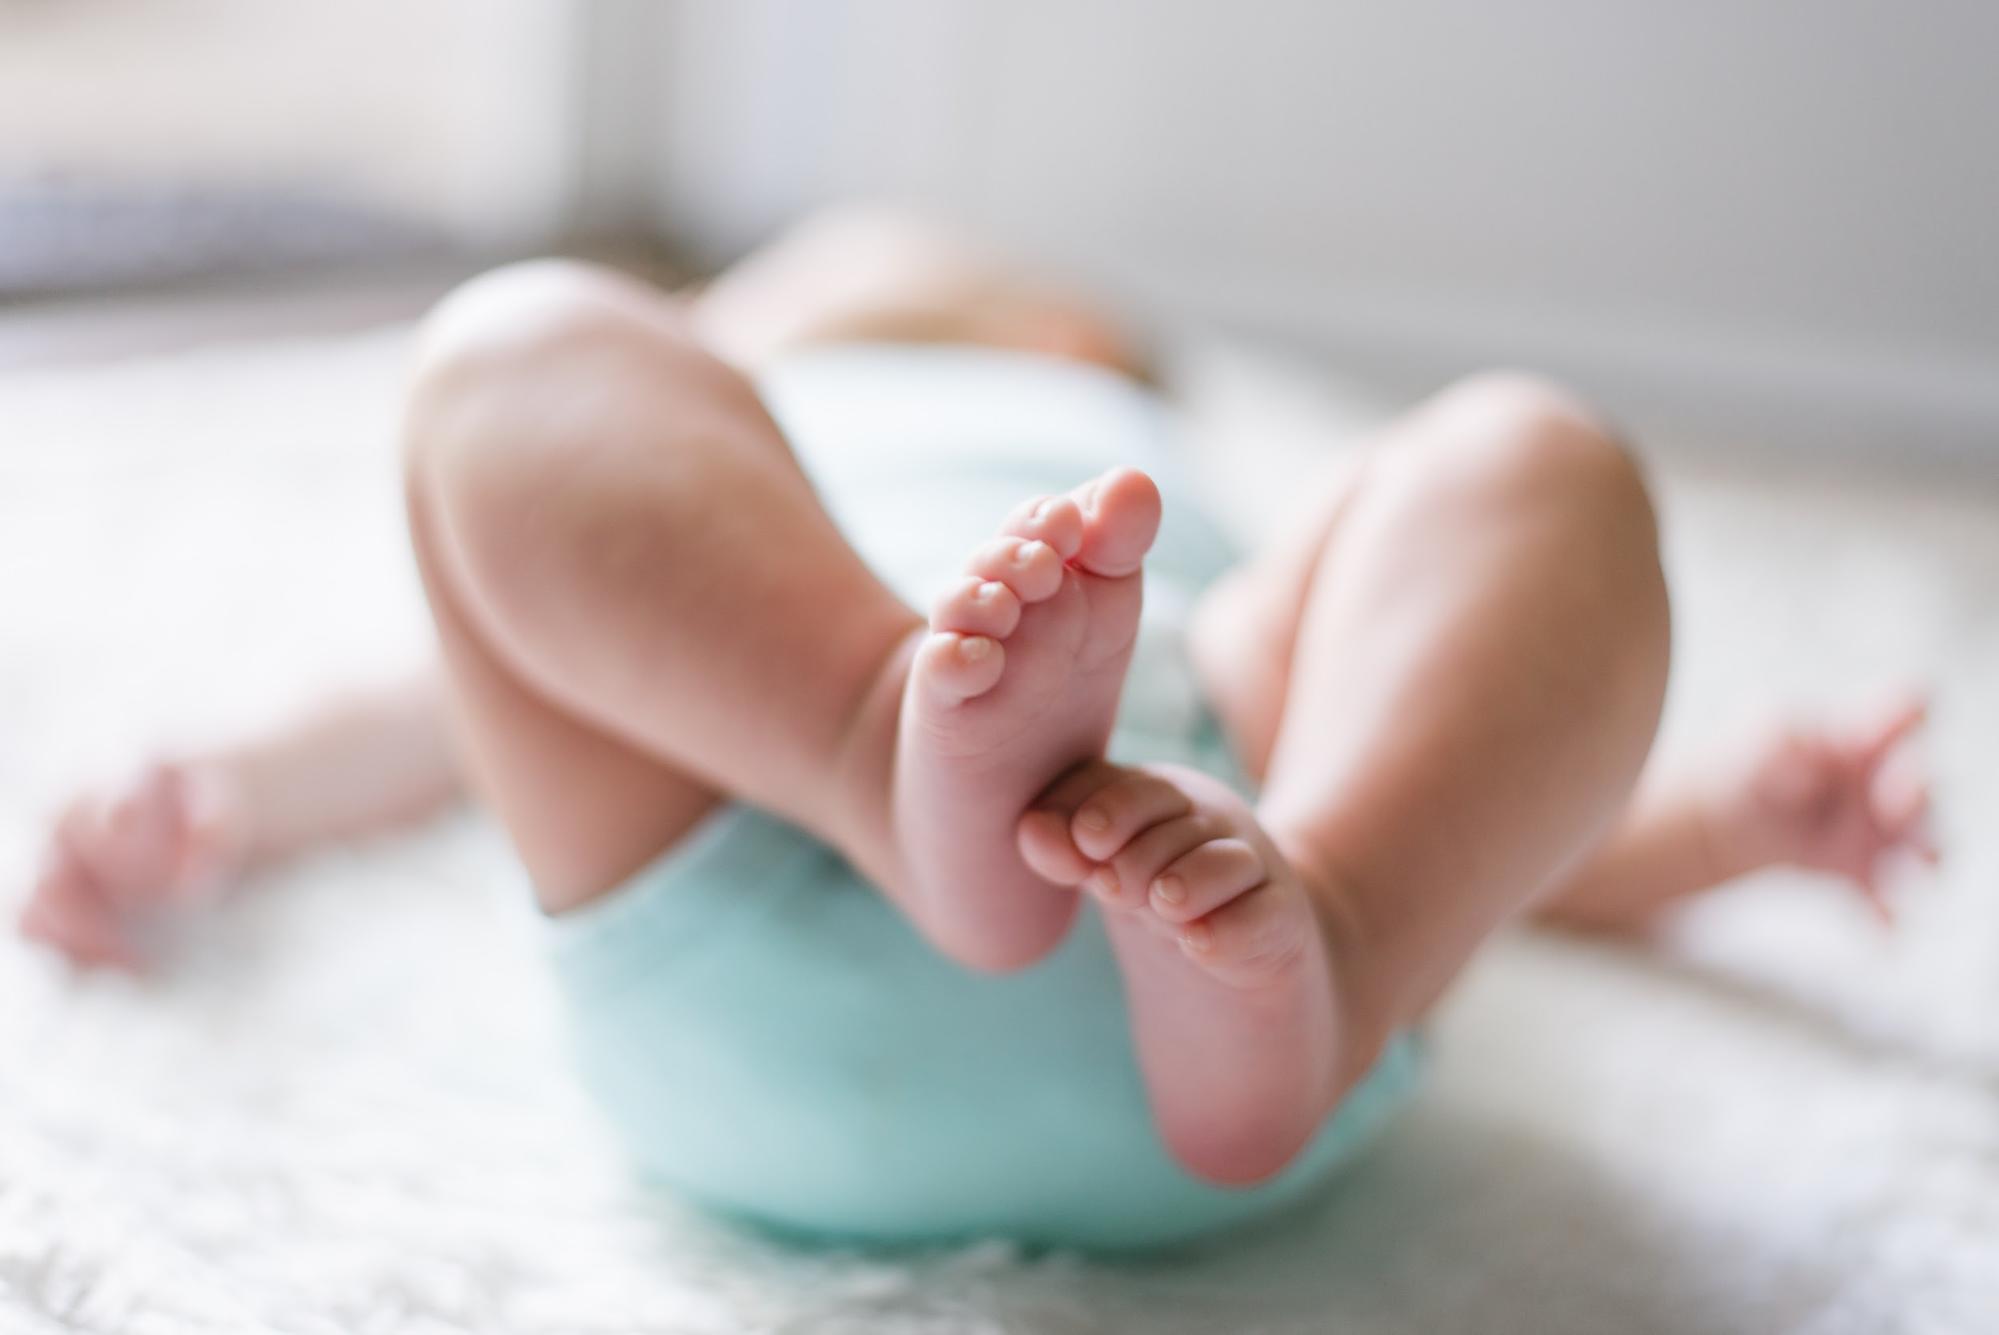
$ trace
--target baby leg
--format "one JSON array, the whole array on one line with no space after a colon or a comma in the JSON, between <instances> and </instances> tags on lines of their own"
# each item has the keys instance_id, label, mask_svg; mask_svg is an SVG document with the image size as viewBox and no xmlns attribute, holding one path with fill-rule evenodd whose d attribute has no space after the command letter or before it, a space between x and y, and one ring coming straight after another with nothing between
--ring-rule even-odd
<instances>
[{"instance_id":1,"label":"baby leg","mask_svg":"<svg viewBox=\"0 0 1999 1335\"><path fill-rule=\"evenodd\" d=\"M1490 930L1543 893L1588 850L1622 806L1649 749L1662 701L1669 655L1669 615L1652 508L1633 462L1593 419L1551 388L1521 377L1487 376L1455 386L1394 427L1353 483L1298 594L1296 624L1267 627L1271 644L1289 643L1285 704L1270 750L1260 815L1279 844L1320 883L1340 887L1340 911L1355 947L1342 988L1382 1033L1417 1020Z\"/></svg>"},{"instance_id":2,"label":"baby leg","mask_svg":"<svg viewBox=\"0 0 1999 1335\"><path fill-rule=\"evenodd\" d=\"M896 703L870 704L922 622L872 575L837 532L747 381L694 343L679 305L643 284L580 266L548 262L488 274L450 298L428 322L406 423L408 505L417 555L443 642L455 713L474 782L510 830L549 908L567 907L608 889L668 845L724 792L764 806L832 840L870 875L889 877L893 864L884 796L888 740L857 724Z\"/></svg>"},{"instance_id":3,"label":"baby leg","mask_svg":"<svg viewBox=\"0 0 1999 1335\"><path fill-rule=\"evenodd\" d=\"M938 948L975 967L1014 968L1042 955L1067 930L1075 900L1038 879L1014 850L1013 825L1023 805L1063 768L1100 751L1109 729L1138 612L1138 566L1158 518L1157 494L1142 474L1115 475L1025 506L970 562L966 583L941 605L931 628L874 577L834 527L747 380L694 342L681 307L647 287L578 267L536 265L485 278L448 302L433 319L408 423L411 527L444 642L475 780L507 823L551 908L577 903L624 879L725 793L769 809L827 840L891 897Z\"/></svg>"},{"instance_id":4,"label":"baby leg","mask_svg":"<svg viewBox=\"0 0 1999 1335\"><path fill-rule=\"evenodd\" d=\"M1126 982L1139 1054L1167 1143L1197 1173L1248 1181L1280 1168L1374 1059L1388 1035L1415 1022L1494 925L1525 907L1585 851L1622 804L1655 730L1667 666L1667 608L1651 508L1634 466L1596 425L1555 393L1520 378L1489 378L1459 386L1406 419L1346 487L1307 559L1268 564L1210 596L1241 601L1196 618L1196 661L1256 670L1209 673L1211 689L1250 761L1268 761L1256 812L1182 774L1082 771L1022 824L1023 845L1046 873L1099 888ZM1276 665L1283 683L1280 709L1238 688Z\"/></svg>"}]
</instances>

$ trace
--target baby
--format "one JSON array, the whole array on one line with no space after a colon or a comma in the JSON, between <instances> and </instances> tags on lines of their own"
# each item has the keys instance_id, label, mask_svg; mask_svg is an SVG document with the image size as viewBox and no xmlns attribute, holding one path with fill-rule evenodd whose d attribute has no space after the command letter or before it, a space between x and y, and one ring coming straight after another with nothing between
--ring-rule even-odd
<instances>
[{"instance_id":1,"label":"baby","mask_svg":"<svg viewBox=\"0 0 1999 1335\"><path fill-rule=\"evenodd\" d=\"M338 702L271 737L157 766L64 812L22 927L82 962L135 963L131 926L168 908L195 909L245 870L438 808L467 785L504 823L535 890L583 1075L649 1174L714 1207L799 1233L875 1243L1002 1235L1110 1249L1178 1241L1266 1213L1316 1187L1388 1115L1414 1078L1422 1019L1487 935L1523 913L1593 930L1640 929L1672 902L1766 865L1815 867L1855 882L1879 908L1877 872L1893 853L1927 856L1925 787L1894 760L1923 712L1916 700L1842 727L1779 730L1679 775L1641 774L1667 682L1669 614L1652 510L1640 472L1598 419L1542 381L1492 374L1455 385L1395 424L1315 500L1311 522L1236 565L1175 472L1162 409L1122 334L1077 300L1017 282L961 244L901 217L852 212L814 220L685 299L579 264L528 264L481 278L444 302L425 327L405 424L410 531L443 653L435 678Z\"/></svg>"}]
</instances>

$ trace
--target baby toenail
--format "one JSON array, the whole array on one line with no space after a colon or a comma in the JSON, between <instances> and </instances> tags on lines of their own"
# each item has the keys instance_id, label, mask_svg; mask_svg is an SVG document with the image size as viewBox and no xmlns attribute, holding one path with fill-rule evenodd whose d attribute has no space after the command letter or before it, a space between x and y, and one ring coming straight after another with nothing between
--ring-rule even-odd
<instances>
[{"instance_id":1,"label":"baby toenail","mask_svg":"<svg viewBox=\"0 0 1999 1335\"><path fill-rule=\"evenodd\" d=\"M1032 564L1038 557L1041 551L1048 549L1046 544L1036 540L1024 544L1018 548L1015 554L1013 564L1018 567L1024 568Z\"/></svg>"},{"instance_id":2,"label":"baby toenail","mask_svg":"<svg viewBox=\"0 0 1999 1335\"><path fill-rule=\"evenodd\" d=\"M1079 814L1078 823L1083 829L1095 832L1100 832L1110 829L1111 819L1109 813L1097 808L1086 808Z\"/></svg>"},{"instance_id":3,"label":"baby toenail","mask_svg":"<svg viewBox=\"0 0 1999 1335\"><path fill-rule=\"evenodd\" d=\"M1101 899L1107 900L1114 899L1119 893L1119 883L1113 870L1107 866L1098 868L1089 879L1089 887L1092 893Z\"/></svg>"},{"instance_id":4,"label":"baby toenail","mask_svg":"<svg viewBox=\"0 0 1999 1335\"><path fill-rule=\"evenodd\" d=\"M998 598L1005 590L1005 585L997 581L987 581L978 586L975 597L982 602L990 602Z\"/></svg>"},{"instance_id":5,"label":"baby toenail","mask_svg":"<svg viewBox=\"0 0 1999 1335\"><path fill-rule=\"evenodd\" d=\"M1038 521L1045 517L1054 503L1054 498L1050 497L1038 500L1031 513L1031 519Z\"/></svg>"},{"instance_id":6,"label":"baby toenail","mask_svg":"<svg viewBox=\"0 0 1999 1335\"><path fill-rule=\"evenodd\" d=\"M1213 931L1204 923L1194 923L1183 929L1179 935L1179 942L1184 949L1191 953L1205 953L1213 948Z\"/></svg>"},{"instance_id":7,"label":"baby toenail","mask_svg":"<svg viewBox=\"0 0 1999 1335\"><path fill-rule=\"evenodd\" d=\"M989 655L994 647L994 643L990 638L979 636L963 638L960 642L960 655L964 660L973 662L981 660Z\"/></svg>"},{"instance_id":8,"label":"baby toenail","mask_svg":"<svg viewBox=\"0 0 1999 1335\"><path fill-rule=\"evenodd\" d=\"M1164 875L1155 881L1153 891L1154 896L1167 905L1178 905L1184 903L1188 897L1185 883L1176 875Z\"/></svg>"}]
</instances>

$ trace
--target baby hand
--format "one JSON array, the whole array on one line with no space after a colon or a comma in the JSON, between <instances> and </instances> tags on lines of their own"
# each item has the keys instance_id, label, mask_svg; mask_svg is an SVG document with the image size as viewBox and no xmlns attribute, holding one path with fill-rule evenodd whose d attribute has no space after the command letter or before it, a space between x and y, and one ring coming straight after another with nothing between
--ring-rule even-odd
<instances>
[{"instance_id":1,"label":"baby hand","mask_svg":"<svg viewBox=\"0 0 1999 1335\"><path fill-rule=\"evenodd\" d=\"M1885 922L1892 917L1883 892L1882 872L1892 855L1907 853L1933 865L1940 857L1928 829L1931 786L1906 744L1927 715L1927 701L1910 695L1859 726L1782 729L1753 752L1737 797L1721 815L1717 835L1728 842L1743 866L1790 865L1832 873L1854 884Z\"/></svg>"},{"instance_id":2,"label":"baby hand","mask_svg":"<svg viewBox=\"0 0 1999 1335\"><path fill-rule=\"evenodd\" d=\"M234 866L241 843L235 804L216 776L178 764L155 763L105 790L74 798L57 820L36 886L20 916L21 933L56 948L78 964L136 968L140 957L130 929L141 919L161 911L196 907L212 899Z\"/></svg>"}]
</instances>

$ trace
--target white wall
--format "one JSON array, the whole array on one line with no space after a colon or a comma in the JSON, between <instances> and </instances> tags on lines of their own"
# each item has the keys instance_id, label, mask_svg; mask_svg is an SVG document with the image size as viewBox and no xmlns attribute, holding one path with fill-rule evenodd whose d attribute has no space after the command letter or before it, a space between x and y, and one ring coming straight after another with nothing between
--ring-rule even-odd
<instances>
[{"instance_id":1,"label":"white wall","mask_svg":"<svg viewBox=\"0 0 1999 1335\"><path fill-rule=\"evenodd\" d=\"M1516 0L1494 5L1358 0L993 0L693 0L669 20L653 185L658 220L709 255L728 254L812 200L871 191L904 194L950 206L1024 247L1097 276L1156 308L1297 335L1346 359L1428 377L1489 360L1530 361L1571 375L1638 417L1999 459L1999 6L1768 0L1754 5Z\"/></svg>"},{"instance_id":2,"label":"white wall","mask_svg":"<svg viewBox=\"0 0 1999 1335\"><path fill-rule=\"evenodd\" d=\"M570 10L561 0L343 0L339 4L273 5L264 0L150 0L145 4L0 4L0 178L14 183L43 176L161 184L228 183L306 187L323 196L385 207L438 222L479 244L516 245L543 238L562 223L572 201Z\"/></svg>"}]
</instances>

